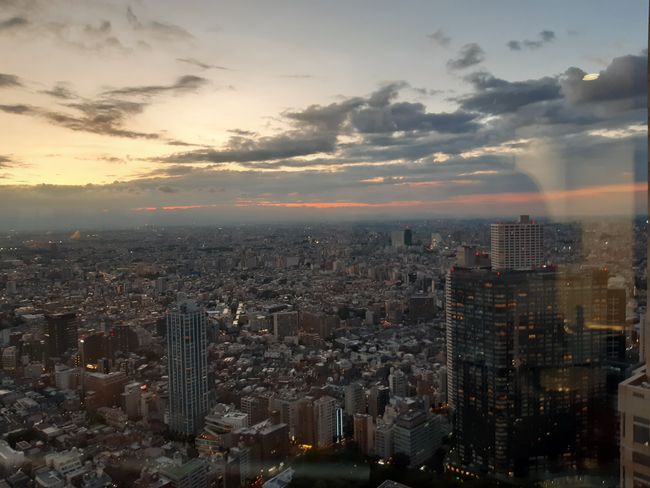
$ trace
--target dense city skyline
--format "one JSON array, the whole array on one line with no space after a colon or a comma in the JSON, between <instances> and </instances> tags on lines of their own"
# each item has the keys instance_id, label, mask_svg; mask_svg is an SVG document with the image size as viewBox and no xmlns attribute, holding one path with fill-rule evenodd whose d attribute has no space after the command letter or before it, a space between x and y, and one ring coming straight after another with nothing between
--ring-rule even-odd
<instances>
[{"instance_id":1,"label":"dense city skyline","mask_svg":"<svg viewBox=\"0 0 650 488\"><path fill-rule=\"evenodd\" d=\"M448 3L395 5L363 2L342 6L285 2L274 4L192 2L181 9L176 2L46 2L0 2L0 37L4 59L0 77L1 169L0 224L10 228L41 228L107 226L152 223L205 223L402 217L515 215L521 211L558 218L606 214L644 213L647 198L645 2L545 2L544 6L503 1L488 6L474 1L461 10ZM584 75L597 73L599 77L586 82Z\"/></svg>"}]
</instances>

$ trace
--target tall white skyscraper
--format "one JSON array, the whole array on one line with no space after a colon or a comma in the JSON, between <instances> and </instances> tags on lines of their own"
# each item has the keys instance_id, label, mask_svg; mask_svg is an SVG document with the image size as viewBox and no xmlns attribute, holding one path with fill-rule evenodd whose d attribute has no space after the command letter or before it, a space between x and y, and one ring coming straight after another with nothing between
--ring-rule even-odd
<instances>
[{"instance_id":1,"label":"tall white skyscraper","mask_svg":"<svg viewBox=\"0 0 650 488\"><path fill-rule=\"evenodd\" d=\"M544 263L543 246L543 226L531 220L528 215L522 215L518 222L491 224L491 267L495 270L529 270L541 267Z\"/></svg>"},{"instance_id":2,"label":"tall white skyscraper","mask_svg":"<svg viewBox=\"0 0 650 488\"><path fill-rule=\"evenodd\" d=\"M167 346L169 385L169 422L171 431L179 434L192 435L199 431L209 408L207 354L207 320L205 312L192 302L183 302L178 304L177 308L167 313Z\"/></svg>"}]
</instances>

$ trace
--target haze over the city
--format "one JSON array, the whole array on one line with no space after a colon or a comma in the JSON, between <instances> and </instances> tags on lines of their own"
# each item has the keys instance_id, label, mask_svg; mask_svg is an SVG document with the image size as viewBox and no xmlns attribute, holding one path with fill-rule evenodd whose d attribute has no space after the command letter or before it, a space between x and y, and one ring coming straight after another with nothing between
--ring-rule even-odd
<instances>
[{"instance_id":1,"label":"haze over the city","mask_svg":"<svg viewBox=\"0 0 650 488\"><path fill-rule=\"evenodd\" d=\"M23 229L251 221L326 220L446 216L461 217L530 214L554 218L645 213L647 185L646 117L647 3L642 1L446 2L279 2L0 0L0 227Z\"/></svg>"}]
</instances>

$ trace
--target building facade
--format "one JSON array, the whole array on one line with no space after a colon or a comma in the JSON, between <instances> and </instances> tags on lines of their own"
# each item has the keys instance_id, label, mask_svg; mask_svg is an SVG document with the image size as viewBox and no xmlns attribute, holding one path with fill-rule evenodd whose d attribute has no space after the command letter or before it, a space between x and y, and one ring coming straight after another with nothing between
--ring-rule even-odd
<instances>
[{"instance_id":1,"label":"building facade","mask_svg":"<svg viewBox=\"0 0 650 488\"><path fill-rule=\"evenodd\" d=\"M619 385L619 393L618 397L620 424L620 487L625 488L650 487L650 379L647 375L647 367L642 367L634 375Z\"/></svg>"},{"instance_id":2,"label":"building facade","mask_svg":"<svg viewBox=\"0 0 650 488\"><path fill-rule=\"evenodd\" d=\"M486 472L508 476L535 476L550 471L564 471L574 469L600 457L605 445L611 446L611 435L615 435L613 394L607 390L607 384L617 382L608 377L617 361L621 361L619 344L625 340L624 324L608 323L608 274L606 270L555 271L549 270L500 272L491 270L454 268L448 273L446 286L448 402L454 418L457 461L462 466L478 466Z\"/></svg>"},{"instance_id":3,"label":"building facade","mask_svg":"<svg viewBox=\"0 0 650 488\"><path fill-rule=\"evenodd\" d=\"M176 309L167 313L167 343L169 386L169 426L171 431L183 435L195 435L202 426L209 407L207 352L207 318L204 311L191 302L185 302L178 305Z\"/></svg>"},{"instance_id":4,"label":"building facade","mask_svg":"<svg viewBox=\"0 0 650 488\"><path fill-rule=\"evenodd\" d=\"M543 226L533 221L526 215L522 215L517 223L499 223L491 224L490 236L491 240L491 266L493 270L529 270L541 267L544 263L543 242Z\"/></svg>"}]
</instances>

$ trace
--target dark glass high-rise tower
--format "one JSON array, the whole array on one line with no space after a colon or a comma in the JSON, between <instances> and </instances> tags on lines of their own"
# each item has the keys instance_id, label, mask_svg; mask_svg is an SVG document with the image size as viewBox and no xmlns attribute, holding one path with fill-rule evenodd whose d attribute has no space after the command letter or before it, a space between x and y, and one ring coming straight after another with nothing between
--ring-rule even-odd
<instances>
[{"instance_id":1,"label":"dark glass high-rise tower","mask_svg":"<svg viewBox=\"0 0 650 488\"><path fill-rule=\"evenodd\" d=\"M481 471L507 476L541 476L550 471L567 471L603 456L602 446L613 438L606 433L614 418L614 397L607 392L607 378L616 348L611 346L624 340L623 324L615 323L617 314L608 313L608 274L606 270L577 270L495 271L487 269L454 268L448 274L446 284L448 384L449 405L454 417L455 457L459 464Z\"/></svg>"}]
</instances>

